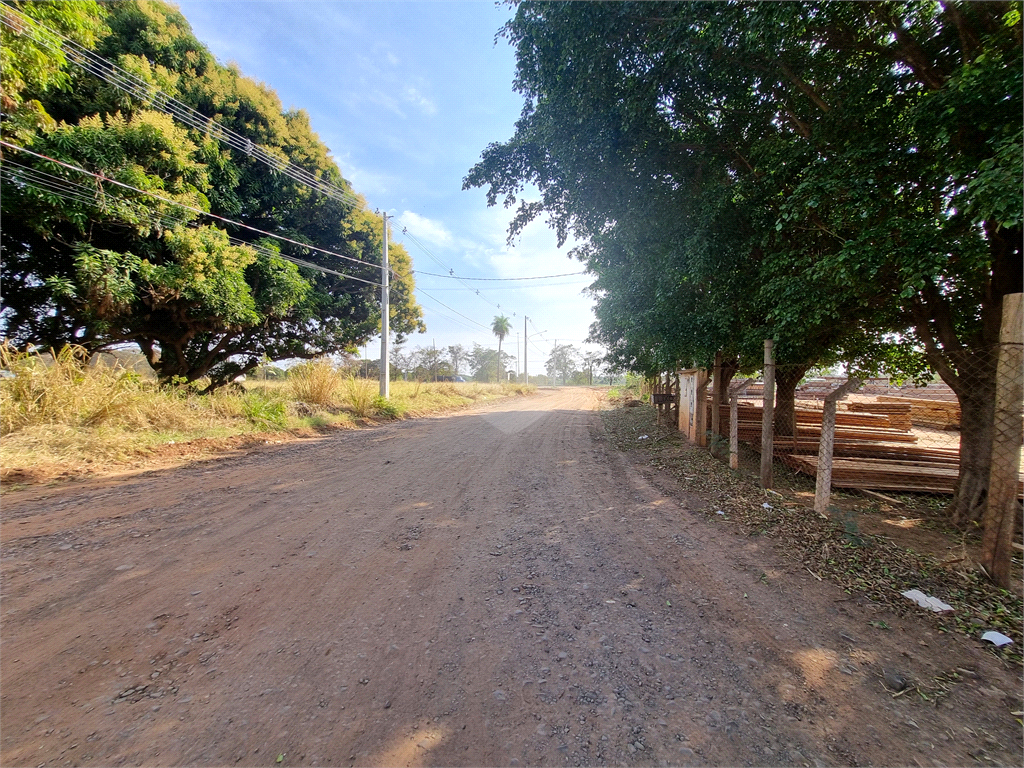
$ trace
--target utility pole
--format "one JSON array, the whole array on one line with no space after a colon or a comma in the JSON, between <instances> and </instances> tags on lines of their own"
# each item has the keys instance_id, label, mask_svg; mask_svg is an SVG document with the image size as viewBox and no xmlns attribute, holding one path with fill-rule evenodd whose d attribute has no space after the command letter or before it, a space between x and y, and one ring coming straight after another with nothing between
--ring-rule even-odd
<instances>
[{"instance_id":1,"label":"utility pole","mask_svg":"<svg viewBox=\"0 0 1024 768\"><path fill-rule=\"evenodd\" d=\"M528 317L524 316L524 338L523 361L523 367L524 381L527 385L529 382L527 367L527 347L528 343L527 326Z\"/></svg>"},{"instance_id":2,"label":"utility pole","mask_svg":"<svg viewBox=\"0 0 1024 768\"><path fill-rule=\"evenodd\" d=\"M379 393L382 398L389 398L390 370L388 339L389 335L389 269L388 246L388 215L384 211L383 218L383 239L381 309L382 313L380 375L380 386Z\"/></svg>"},{"instance_id":3,"label":"utility pole","mask_svg":"<svg viewBox=\"0 0 1024 768\"><path fill-rule=\"evenodd\" d=\"M518 357L519 353L519 335L517 331L517 349L516 372L516 378L518 382L520 374L519 369L519 361Z\"/></svg>"}]
</instances>

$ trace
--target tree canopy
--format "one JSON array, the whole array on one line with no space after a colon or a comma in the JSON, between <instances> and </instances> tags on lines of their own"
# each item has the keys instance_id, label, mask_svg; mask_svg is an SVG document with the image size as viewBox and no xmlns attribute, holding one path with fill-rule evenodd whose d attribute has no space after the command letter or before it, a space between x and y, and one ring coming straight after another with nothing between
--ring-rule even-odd
<instances>
[{"instance_id":1,"label":"tree canopy","mask_svg":"<svg viewBox=\"0 0 1024 768\"><path fill-rule=\"evenodd\" d=\"M512 139L487 147L464 186L486 186L489 203L517 207L509 236L544 214L563 240L572 232L585 243L577 253L596 276L597 318L592 335L611 349L610 362L645 373L710 362L718 350L756 369L762 339L775 338L779 362L807 366L841 360L865 370L880 368L911 375L933 370L958 393L964 413L960 482L953 517L977 519L987 484L995 358L1003 295L1021 291L1022 66L1020 5L1013 3L919 2L826 3L522 3L502 32L517 49L516 87L526 100ZM540 189L541 200L520 200L529 184Z\"/></svg>"},{"instance_id":2,"label":"tree canopy","mask_svg":"<svg viewBox=\"0 0 1024 768\"><path fill-rule=\"evenodd\" d=\"M14 3L15 9L89 48L152 87L261 147L265 152L349 193L343 202L313 191L247 153L230 150L203 132L181 126L160 110L161 99L140 100L74 66L45 45L30 22L17 32L4 27L4 139L36 154L4 150L2 270L5 292L2 316L4 334L17 346L79 344L93 352L128 342L137 343L162 380L208 378L215 387L269 359L310 358L354 348L379 331L382 222L350 188L302 111L285 111L273 90L217 63L174 7L155 0L128 0L110 3ZM398 338L424 328L414 296L410 257L400 244L391 249L390 326ZM204 216L203 211L237 222L240 226ZM84 169L95 176L79 173L49 159ZM139 192L96 179L115 180Z\"/></svg>"}]
</instances>

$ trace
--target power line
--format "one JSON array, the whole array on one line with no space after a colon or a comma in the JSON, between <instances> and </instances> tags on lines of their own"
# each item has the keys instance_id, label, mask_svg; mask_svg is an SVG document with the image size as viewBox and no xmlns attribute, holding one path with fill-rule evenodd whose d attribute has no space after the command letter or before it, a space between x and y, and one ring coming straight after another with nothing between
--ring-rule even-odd
<instances>
[{"instance_id":1,"label":"power line","mask_svg":"<svg viewBox=\"0 0 1024 768\"><path fill-rule=\"evenodd\" d=\"M26 30L31 30L33 40L52 51L64 52L67 58L87 72L103 80L157 110L172 116L180 122L211 137L236 150L240 151L279 172L331 198L359 209L367 207L357 196L334 183L322 179L289 161L275 156L259 145L177 100L133 74L78 44L56 31L28 17L6 4L0 4L0 21L17 33L24 34ZM45 34L38 34L41 29Z\"/></svg>"},{"instance_id":2,"label":"power line","mask_svg":"<svg viewBox=\"0 0 1024 768\"><path fill-rule=\"evenodd\" d=\"M0 145L56 164L70 170L90 176L102 182L106 182L153 198L161 201L231 225L282 241L302 248L315 251L344 260L375 268L380 266L362 260L340 254L254 227L220 216L158 194L135 187L105 176L10 143L6 141L0 140Z\"/></svg>"},{"instance_id":3,"label":"power line","mask_svg":"<svg viewBox=\"0 0 1024 768\"><path fill-rule=\"evenodd\" d=\"M533 280L547 279L588 274L584 271L558 274L554 275L505 278L462 277L451 274L445 275L414 270L414 274L421 274L436 277L461 280L478 281L510 281Z\"/></svg>"},{"instance_id":4,"label":"power line","mask_svg":"<svg viewBox=\"0 0 1024 768\"><path fill-rule=\"evenodd\" d=\"M500 310L500 305L489 300L476 289L466 284L463 279L455 274L453 269L443 262L436 256L417 238L413 234L409 232L407 227L403 227L403 234L410 238L416 245L434 261L443 268L449 271L449 277L463 283L466 289L474 293L482 300L490 305L495 307Z\"/></svg>"},{"instance_id":5,"label":"power line","mask_svg":"<svg viewBox=\"0 0 1024 768\"><path fill-rule=\"evenodd\" d=\"M419 287L416 287L415 290L431 299L442 306L467 320L472 323L489 332L490 328L455 310L434 297Z\"/></svg>"},{"instance_id":6,"label":"power line","mask_svg":"<svg viewBox=\"0 0 1024 768\"><path fill-rule=\"evenodd\" d=\"M179 122L255 159L274 170L330 198L360 209L366 209L366 203L351 192L332 182L320 178L289 161L276 156L254 142L163 92L149 83L43 24L26 16L13 7L0 2L0 21L19 35L31 30L33 40L49 50L64 53L67 59L88 73L112 85L148 106L171 116ZM103 176L8 143L0 141L2 145L55 163L64 167L180 207L234 226L304 248L363 265L376 266L368 262L339 254L234 221ZM464 280L501 282L519 280L544 279L581 274L586 272L518 278L462 278L424 246L406 227L402 231L437 263L449 271L448 275L422 274ZM348 275L281 254L283 258L304 266L373 285L381 284ZM489 329L453 309L421 290L423 294L482 328ZM37 178L36 188L56 194L51 187L52 183ZM465 286L480 298L500 311L501 305L489 300L476 289ZM80 202L90 202L84 198L74 197Z\"/></svg>"},{"instance_id":7,"label":"power line","mask_svg":"<svg viewBox=\"0 0 1024 768\"><path fill-rule=\"evenodd\" d=\"M577 281L566 281L568 282L551 283L536 285L502 286L501 291L531 290L541 288L572 286L577 286L581 284ZM465 291L466 287L436 287L431 289L435 291L448 291L452 292L459 291ZM413 274L422 274L424 273L414 271Z\"/></svg>"},{"instance_id":8,"label":"power line","mask_svg":"<svg viewBox=\"0 0 1024 768\"><path fill-rule=\"evenodd\" d=\"M53 181L41 180L27 173L28 179L18 175L5 164L0 170L0 175L10 183L34 189L43 193L109 211L108 200L101 201L78 191L95 192L87 187L46 174L40 175L67 182L65 186ZM379 283L336 271L326 267L280 252L276 252L262 246L228 235L228 240L232 245L248 247L266 256L277 257L302 267L379 287ZM167 215L151 215L147 217L150 224L159 224L166 227L169 223L187 226L192 222L188 220ZM123 198L110 198L120 202L131 202ZM16 167L34 170L25 166Z\"/></svg>"}]
</instances>

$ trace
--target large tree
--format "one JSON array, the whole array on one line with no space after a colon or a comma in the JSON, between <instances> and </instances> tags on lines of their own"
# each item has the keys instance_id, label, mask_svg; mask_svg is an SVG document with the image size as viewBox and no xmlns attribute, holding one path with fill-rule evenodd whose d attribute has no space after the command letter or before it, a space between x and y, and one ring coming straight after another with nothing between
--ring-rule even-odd
<instances>
[{"instance_id":1,"label":"large tree","mask_svg":"<svg viewBox=\"0 0 1024 768\"><path fill-rule=\"evenodd\" d=\"M750 361L760 338L776 338L781 361L807 364L841 358L866 368L894 363L910 374L925 363L957 392L963 411L960 483L951 510L957 522L977 519L983 508L991 448L994 357L1003 294L1021 291L1021 26L1019 3L522 3L504 31L518 51L517 87L527 99L512 140L489 146L465 184L489 187L489 201L519 205L512 233L545 212L562 238L570 231L589 241L584 255L598 276L598 336L612 348L613 359L643 369L677 355L709 355L716 345ZM541 200L517 200L528 183L540 188Z\"/></svg>"},{"instance_id":2,"label":"large tree","mask_svg":"<svg viewBox=\"0 0 1024 768\"><path fill-rule=\"evenodd\" d=\"M545 364L545 368L553 383L557 384L557 379L561 377L563 385L567 385L569 381L579 370L580 357L578 350L571 344L561 344L554 343Z\"/></svg>"},{"instance_id":3,"label":"large tree","mask_svg":"<svg viewBox=\"0 0 1024 768\"><path fill-rule=\"evenodd\" d=\"M77 343L94 352L126 342L137 343L162 379L194 381L206 376L215 387L257 366L263 359L310 358L358 347L380 326L379 288L383 222L351 190L301 111L285 112L274 91L216 63L177 10L159 1L105 3L101 28L94 36L97 52L150 85L263 148L267 153L349 193L342 201L317 193L245 153L229 150L199 130L185 129L157 110L163 102L133 97L65 62L56 61L61 75L16 80L19 104L37 103L44 117L33 131L4 116L4 138L36 153L166 198L162 202L15 150L6 150L3 203L3 331L14 344L54 346ZM399 338L424 327L414 298L409 256L401 246L391 247L391 328ZM27 24L13 53L19 61L51 54ZM212 220L173 203L177 202L239 222L243 227ZM297 267L282 255L325 268ZM290 244L253 230L287 238Z\"/></svg>"}]
</instances>

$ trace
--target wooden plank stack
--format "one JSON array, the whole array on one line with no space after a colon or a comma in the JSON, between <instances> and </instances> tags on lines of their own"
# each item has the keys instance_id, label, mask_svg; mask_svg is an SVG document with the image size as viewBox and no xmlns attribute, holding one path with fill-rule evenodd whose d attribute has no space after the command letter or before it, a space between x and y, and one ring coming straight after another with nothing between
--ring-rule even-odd
<instances>
[{"instance_id":1,"label":"wooden plank stack","mask_svg":"<svg viewBox=\"0 0 1024 768\"><path fill-rule=\"evenodd\" d=\"M836 441L840 443L851 441L914 443L918 440L915 435L892 426L888 415L863 413L839 412L837 418ZM822 414L820 410L796 409L797 430L796 443L801 443L802 451L793 451L794 441L793 437L775 436L776 444L783 447L788 446L790 452L817 452ZM762 407L740 402L738 409L738 431L740 440L760 445ZM729 407L723 404L720 414L722 432L727 432L729 421Z\"/></svg>"},{"instance_id":2,"label":"wooden plank stack","mask_svg":"<svg viewBox=\"0 0 1024 768\"><path fill-rule=\"evenodd\" d=\"M834 458L832 470L832 483L834 487L913 492L952 494L955 488L959 473L958 463L941 463L930 461L913 461L856 457ZM798 470L814 476L817 468L817 456L792 456L789 463ZM1024 475L1020 476L1019 494L1024 496Z\"/></svg>"},{"instance_id":3,"label":"wooden plank stack","mask_svg":"<svg viewBox=\"0 0 1024 768\"><path fill-rule=\"evenodd\" d=\"M909 403L892 403L850 402L844 404L849 412L883 414L888 417L890 426L908 432L912 430L912 420L911 411L913 406Z\"/></svg>"},{"instance_id":4,"label":"wooden plank stack","mask_svg":"<svg viewBox=\"0 0 1024 768\"><path fill-rule=\"evenodd\" d=\"M881 395L877 399L883 403L894 403L909 404L911 408L910 413L911 422L915 425L947 430L954 430L959 429L961 414L959 404L955 402L917 398Z\"/></svg>"},{"instance_id":5,"label":"wooden plank stack","mask_svg":"<svg viewBox=\"0 0 1024 768\"><path fill-rule=\"evenodd\" d=\"M904 401L895 403L847 403L852 409L836 412L837 424L833 456L832 482L834 487L949 494L953 492L959 473L959 449L920 445L908 422L913 404ZM812 408L803 407L796 410L797 436L775 436L774 454L793 469L812 475L816 475L822 411ZM760 445L762 408L749 402L739 404L737 425L740 438L756 447ZM723 405L721 413L722 431L728 431L729 408ZM940 407L955 404L937 403Z\"/></svg>"}]
</instances>

